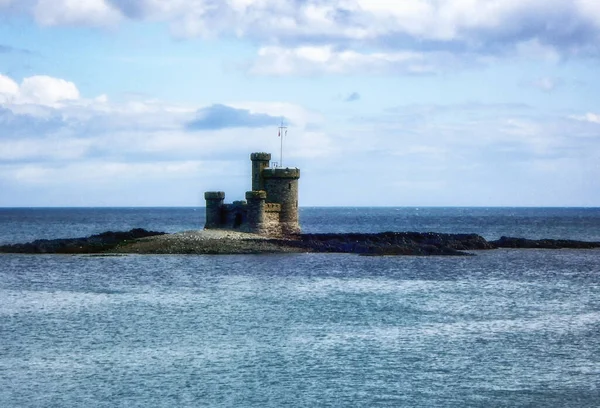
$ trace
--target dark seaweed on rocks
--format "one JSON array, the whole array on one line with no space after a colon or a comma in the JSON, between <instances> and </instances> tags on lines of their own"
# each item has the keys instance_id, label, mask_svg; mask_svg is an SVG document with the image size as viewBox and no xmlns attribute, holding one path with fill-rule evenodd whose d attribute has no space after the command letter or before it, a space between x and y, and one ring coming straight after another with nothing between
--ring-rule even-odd
<instances>
[{"instance_id":1,"label":"dark seaweed on rocks","mask_svg":"<svg viewBox=\"0 0 600 408\"><path fill-rule=\"evenodd\" d=\"M334 253L352 253L362 255L416 255L420 256L443 255L471 255L467 251L501 248L600 248L600 242L591 242L547 239L537 240L503 237L495 241L488 241L476 234L449 234L430 232L338 233L324 234L300 234L283 239L273 238L254 239L250 233L247 237L228 237L199 239L196 234L174 234L155 239L143 240L139 239L165 233L145 230L137 228L126 232L106 232L85 238L38 240L29 243L0 246L0 252L83 254L112 252L127 253L214 254L309 252Z\"/></svg>"},{"instance_id":2,"label":"dark seaweed on rocks","mask_svg":"<svg viewBox=\"0 0 600 408\"><path fill-rule=\"evenodd\" d=\"M28 243L7 245L0 246L0 252L15 253L35 253L84 254L105 252L114 248L118 245L141 238L157 235L164 235L164 232L148 231L141 228L137 228L129 231L121 232L117 232L109 231L83 238L51 239L36 240Z\"/></svg>"},{"instance_id":3,"label":"dark seaweed on rocks","mask_svg":"<svg viewBox=\"0 0 600 408\"><path fill-rule=\"evenodd\" d=\"M529 248L552 249L563 249L561 248L569 249L583 249L600 248L600 242L591 242L572 240L542 239L538 240L534 240L523 238L519 238L502 236L499 240L489 242L497 248Z\"/></svg>"},{"instance_id":4,"label":"dark seaweed on rocks","mask_svg":"<svg viewBox=\"0 0 600 408\"><path fill-rule=\"evenodd\" d=\"M298 236L296 240L286 242L287 245L305 249L312 252L323 252L354 253L364 255L469 255L460 251L495 248L481 236L474 234L454 234L406 232L385 232L383 233L356 233L334 234L303 234Z\"/></svg>"}]
</instances>

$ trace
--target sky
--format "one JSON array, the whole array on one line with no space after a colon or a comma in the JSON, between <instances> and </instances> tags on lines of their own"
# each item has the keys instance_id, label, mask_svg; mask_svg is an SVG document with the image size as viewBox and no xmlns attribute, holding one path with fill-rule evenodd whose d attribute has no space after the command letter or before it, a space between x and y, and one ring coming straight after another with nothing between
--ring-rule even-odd
<instances>
[{"instance_id":1,"label":"sky","mask_svg":"<svg viewBox=\"0 0 600 408\"><path fill-rule=\"evenodd\" d=\"M273 161L301 169L300 206L600 206L600 0L9 0L0 0L0 207L105 206L204 206L203 191L226 191L226 201L240 200L251 187L249 155L253 152L272 152ZM281 159L278 127L282 120L287 126Z\"/></svg>"}]
</instances>

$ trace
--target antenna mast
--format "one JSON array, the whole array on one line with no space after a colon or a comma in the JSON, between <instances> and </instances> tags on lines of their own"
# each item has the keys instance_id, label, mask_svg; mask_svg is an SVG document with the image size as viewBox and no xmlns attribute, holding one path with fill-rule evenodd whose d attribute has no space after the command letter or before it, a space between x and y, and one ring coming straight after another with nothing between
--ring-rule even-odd
<instances>
[{"instance_id":1,"label":"antenna mast","mask_svg":"<svg viewBox=\"0 0 600 408\"><path fill-rule=\"evenodd\" d=\"M283 167L283 143L284 135L287 135L287 126L284 126L283 116L279 127L279 131L278 134L280 138L280 161L279 163L280 167Z\"/></svg>"}]
</instances>

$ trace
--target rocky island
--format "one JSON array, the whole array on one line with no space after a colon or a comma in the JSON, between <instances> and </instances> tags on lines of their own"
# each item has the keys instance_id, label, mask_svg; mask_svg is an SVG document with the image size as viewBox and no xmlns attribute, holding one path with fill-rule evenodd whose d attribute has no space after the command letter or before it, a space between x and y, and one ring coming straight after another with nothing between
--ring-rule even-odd
<instances>
[{"instance_id":1,"label":"rocky island","mask_svg":"<svg viewBox=\"0 0 600 408\"><path fill-rule=\"evenodd\" d=\"M84 238L38 240L28 243L4 245L0 247L0 252L7 253L54 254L261 254L306 252L321 253L350 253L362 255L414 255L418 256L447 255L470 255L470 251L504 248L546 248L550 249L571 248L587 249L592 248L600 248L600 242L543 239L539 240L505 237L490 242L476 234L453 234L410 232L309 234L300 234L283 238L274 238L256 234L222 230L211 230L189 231L169 234L141 229L134 229L126 232L114 232L110 231Z\"/></svg>"}]
</instances>

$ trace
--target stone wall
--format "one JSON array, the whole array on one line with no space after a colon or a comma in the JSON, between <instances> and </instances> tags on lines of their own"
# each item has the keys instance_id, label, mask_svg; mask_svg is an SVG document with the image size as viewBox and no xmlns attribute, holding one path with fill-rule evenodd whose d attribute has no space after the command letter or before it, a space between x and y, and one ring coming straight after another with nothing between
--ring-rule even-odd
<instances>
[{"instance_id":1,"label":"stone wall","mask_svg":"<svg viewBox=\"0 0 600 408\"><path fill-rule=\"evenodd\" d=\"M266 203L264 210L264 226L263 230L265 235L274 236L282 236L282 230L280 222L280 216L281 208L280 204L272 203Z\"/></svg>"},{"instance_id":2,"label":"stone wall","mask_svg":"<svg viewBox=\"0 0 600 408\"><path fill-rule=\"evenodd\" d=\"M248 216L247 209L247 205L246 201L234 201L232 204L223 204L224 221L221 228L234 229L240 229L243 225L247 223Z\"/></svg>"}]
</instances>

